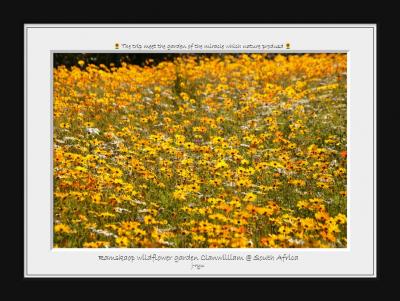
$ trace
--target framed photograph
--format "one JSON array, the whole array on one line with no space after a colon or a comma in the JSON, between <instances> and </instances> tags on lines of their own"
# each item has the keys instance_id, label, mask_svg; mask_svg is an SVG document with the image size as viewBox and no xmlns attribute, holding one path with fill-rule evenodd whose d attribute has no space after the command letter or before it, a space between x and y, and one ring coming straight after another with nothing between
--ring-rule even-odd
<instances>
[{"instance_id":1,"label":"framed photograph","mask_svg":"<svg viewBox=\"0 0 400 301\"><path fill-rule=\"evenodd\" d=\"M24 24L25 179L24 218L24 273L27 278L47 277L196 278L262 277L269 278L377 278L376 117L377 24Z\"/></svg>"}]
</instances>

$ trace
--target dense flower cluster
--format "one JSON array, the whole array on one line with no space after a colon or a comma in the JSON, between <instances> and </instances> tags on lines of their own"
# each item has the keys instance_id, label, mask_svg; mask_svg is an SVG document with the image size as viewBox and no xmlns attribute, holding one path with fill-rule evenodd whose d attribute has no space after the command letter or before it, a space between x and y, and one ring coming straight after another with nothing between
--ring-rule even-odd
<instances>
[{"instance_id":1,"label":"dense flower cluster","mask_svg":"<svg viewBox=\"0 0 400 301\"><path fill-rule=\"evenodd\" d=\"M65 66L54 68L54 247L103 248L107 247L198 248L326 248L347 246L346 214L347 210L346 193L347 172L346 131L347 58L345 54L283 55L250 54L226 55L185 55L155 65L110 67L81 64L68 70Z\"/></svg>"}]
</instances>

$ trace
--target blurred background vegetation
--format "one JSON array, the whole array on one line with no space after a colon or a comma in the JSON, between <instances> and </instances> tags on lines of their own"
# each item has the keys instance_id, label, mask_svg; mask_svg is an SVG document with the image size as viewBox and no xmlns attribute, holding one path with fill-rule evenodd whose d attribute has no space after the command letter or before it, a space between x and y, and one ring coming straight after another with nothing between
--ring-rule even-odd
<instances>
[{"instance_id":1,"label":"blurred background vegetation","mask_svg":"<svg viewBox=\"0 0 400 301\"><path fill-rule=\"evenodd\" d=\"M54 53L53 62L54 67L64 65L68 68L75 66L79 67L79 61L85 61L85 67L89 64L99 65L103 64L108 67L120 67L123 62L142 66L149 65L157 65L159 62L167 60L172 60L177 57L184 55L209 56L223 56L225 53L194 53L190 54L176 53ZM268 58L273 58L278 54L268 53ZM243 53L228 53L231 55L240 55ZM281 55L289 55L283 53Z\"/></svg>"},{"instance_id":2,"label":"blurred background vegetation","mask_svg":"<svg viewBox=\"0 0 400 301\"><path fill-rule=\"evenodd\" d=\"M171 53L54 53L53 62L55 68L61 65L65 65L66 67L79 66L78 62L82 60L85 62L85 65L89 64L93 64L98 65L103 64L108 67L112 66L119 67L124 62L128 64L134 64L142 66L148 65L157 64L162 61L167 60L172 60L176 57L183 54Z\"/></svg>"}]
</instances>

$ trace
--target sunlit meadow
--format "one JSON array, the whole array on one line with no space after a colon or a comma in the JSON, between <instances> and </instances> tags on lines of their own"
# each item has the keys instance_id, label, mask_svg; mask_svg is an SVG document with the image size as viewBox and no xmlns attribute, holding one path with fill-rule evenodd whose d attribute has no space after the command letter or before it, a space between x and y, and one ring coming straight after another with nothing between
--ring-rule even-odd
<instances>
[{"instance_id":1,"label":"sunlit meadow","mask_svg":"<svg viewBox=\"0 0 400 301\"><path fill-rule=\"evenodd\" d=\"M346 54L321 54L283 55L249 54L233 55L182 55L169 60L142 66L124 64L120 67L87 64L83 60L71 68L60 66L54 69L54 148L54 248L99 248L112 247L135 248L342 248L347 246L347 176L346 127L347 61Z\"/></svg>"}]
</instances>

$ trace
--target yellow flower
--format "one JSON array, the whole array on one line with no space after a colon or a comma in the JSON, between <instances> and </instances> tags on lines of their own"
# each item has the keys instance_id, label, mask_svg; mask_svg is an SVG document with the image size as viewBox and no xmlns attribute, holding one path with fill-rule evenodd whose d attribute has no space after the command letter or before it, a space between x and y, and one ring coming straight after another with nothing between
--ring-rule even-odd
<instances>
[{"instance_id":1,"label":"yellow flower","mask_svg":"<svg viewBox=\"0 0 400 301\"><path fill-rule=\"evenodd\" d=\"M128 238L123 236L124 237L117 237L115 241L118 247L120 247L125 248L129 246L130 242Z\"/></svg>"},{"instance_id":2,"label":"yellow flower","mask_svg":"<svg viewBox=\"0 0 400 301\"><path fill-rule=\"evenodd\" d=\"M313 230L315 227L315 223L313 219L309 218L306 218L301 220L301 225L302 225L304 229L309 230Z\"/></svg>"},{"instance_id":3,"label":"yellow flower","mask_svg":"<svg viewBox=\"0 0 400 301\"><path fill-rule=\"evenodd\" d=\"M204 236L200 235L194 234L192 237L194 241L199 242L204 242L206 240Z\"/></svg>"},{"instance_id":4,"label":"yellow flower","mask_svg":"<svg viewBox=\"0 0 400 301\"><path fill-rule=\"evenodd\" d=\"M223 160L219 161L217 164L216 162L215 169L225 168L227 168L230 166L224 161L226 160Z\"/></svg>"},{"instance_id":5,"label":"yellow flower","mask_svg":"<svg viewBox=\"0 0 400 301\"><path fill-rule=\"evenodd\" d=\"M236 183L237 186L241 188L244 187L248 188L252 186L252 181L250 179L246 178L240 178Z\"/></svg>"},{"instance_id":6,"label":"yellow flower","mask_svg":"<svg viewBox=\"0 0 400 301\"><path fill-rule=\"evenodd\" d=\"M257 196L253 193L247 193L244 198L243 200L247 202L254 202L257 198Z\"/></svg>"},{"instance_id":7,"label":"yellow flower","mask_svg":"<svg viewBox=\"0 0 400 301\"><path fill-rule=\"evenodd\" d=\"M94 242L85 242L83 245L84 248L106 248L110 246L110 242L106 241L98 241Z\"/></svg>"},{"instance_id":8,"label":"yellow flower","mask_svg":"<svg viewBox=\"0 0 400 301\"><path fill-rule=\"evenodd\" d=\"M340 224L344 224L347 223L347 219L345 215L340 213L335 217L336 222Z\"/></svg>"},{"instance_id":9,"label":"yellow flower","mask_svg":"<svg viewBox=\"0 0 400 301\"><path fill-rule=\"evenodd\" d=\"M212 179L208 182L213 186L217 186L221 185L222 181L221 179L215 178L216 179Z\"/></svg>"},{"instance_id":10,"label":"yellow flower","mask_svg":"<svg viewBox=\"0 0 400 301\"><path fill-rule=\"evenodd\" d=\"M185 192L181 190L175 190L173 193L174 200L175 199L182 200L186 200L186 194L187 196L186 192Z\"/></svg>"},{"instance_id":11,"label":"yellow flower","mask_svg":"<svg viewBox=\"0 0 400 301\"><path fill-rule=\"evenodd\" d=\"M103 218L106 217L104 218L111 217L115 217L115 214L107 212L101 212L103 213L99 213L98 216Z\"/></svg>"},{"instance_id":12,"label":"yellow flower","mask_svg":"<svg viewBox=\"0 0 400 301\"><path fill-rule=\"evenodd\" d=\"M288 235L288 234L292 233L292 229L286 226L280 226L278 232L284 235Z\"/></svg>"},{"instance_id":13,"label":"yellow flower","mask_svg":"<svg viewBox=\"0 0 400 301\"><path fill-rule=\"evenodd\" d=\"M284 168L284 166L278 162L276 161L270 161L272 162L268 162L268 166L270 166L276 168Z\"/></svg>"},{"instance_id":14,"label":"yellow flower","mask_svg":"<svg viewBox=\"0 0 400 301\"><path fill-rule=\"evenodd\" d=\"M86 122L85 121L84 126L89 128L94 126L94 122Z\"/></svg>"},{"instance_id":15,"label":"yellow flower","mask_svg":"<svg viewBox=\"0 0 400 301\"><path fill-rule=\"evenodd\" d=\"M326 189L330 188L329 184L324 182L317 182L317 187L324 189Z\"/></svg>"},{"instance_id":16,"label":"yellow flower","mask_svg":"<svg viewBox=\"0 0 400 301\"><path fill-rule=\"evenodd\" d=\"M71 125L68 123L60 123L60 128L66 129L70 128Z\"/></svg>"},{"instance_id":17,"label":"yellow flower","mask_svg":"<svg viewBox=\"0 0 400 301\"><path fill-rule=\"evenodd\" d=\"M54 226L54 232L57 233L65 233L70 234L68 233L73 233L72 229L67 225L63 224L58 224Z\"/></svg>"},{"instance_id":18,"label":"yellow flower","mask_svg":"<svg viewBox=\"0 0 400 301\"><path fill-rule=\"evenodd\" d=\"M329 218L329 214L327 212L321 211L320 212L316 212L315 214L315 218L320 221L323 222L327 221Z\"/></svg>"},{"instance_id":19,"label":"yellow flower","mask_svg":"<svg viewBox=\"0 0 400 301\"><path fill-rule=\"evenodd\" d=\"M309 208L309 204L308 201L302 200L300 201L298 201L296 206L300 209L307 209Z\"/></svg>"},{"instance_id":20,"label":"yellow flower","mask_svg":"<svg viewBox=\"0 0 400 301\"><path fill-rule=\"evenodd\" d=\"M153 216L149 215L146 215L144 218L144 223L147 225L155 223L155 218L154 220Z\"/></svg>"}]
</instances>

